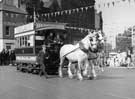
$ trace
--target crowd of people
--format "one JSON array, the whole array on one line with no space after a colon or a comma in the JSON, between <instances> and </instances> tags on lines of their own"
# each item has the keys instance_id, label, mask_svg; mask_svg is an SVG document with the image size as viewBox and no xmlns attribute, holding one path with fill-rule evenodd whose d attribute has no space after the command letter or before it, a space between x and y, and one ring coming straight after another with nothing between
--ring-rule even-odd
<instances>
[{"instance_id":1,"label":"crowd of people","mask_svg":"<svg viewBox=\"0 0 135 99\"><path fill-rule=\"evenodd\" d=\"M108 58L107 63L108 65L113 67L124 66L129 67L133 65L134 61L134 57L131 50L129 48L127 51L123 52L113 53L112 56L110 52L110 57Z\"/></svg>"},{"instance_id":2,"label":"crowd of people","mask_svg":"<svg viewBox=\"0 0 135 99\"><path fill-rule=\"evenodd\" d=\"M3 49L0 53L0 65L13 65L16 58L15 56L15 52L16 51L12 50Z\"/></svg>"}]
</instances>

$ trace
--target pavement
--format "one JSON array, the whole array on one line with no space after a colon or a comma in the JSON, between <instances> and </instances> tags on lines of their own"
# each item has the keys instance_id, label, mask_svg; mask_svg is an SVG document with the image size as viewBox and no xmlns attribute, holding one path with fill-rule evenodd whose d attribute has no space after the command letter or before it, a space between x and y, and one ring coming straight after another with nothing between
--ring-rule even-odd
<instances>
[{"instance_id":1,"label":"pavement","mask_svg":"<svg viewBox=\"0 0 135 99\"><path fill-rule=\"evenodd\" d=\"M69 77L60 78L56 75L49 75L49 79L45 79L45 77L41 77L37 75L32 74L24 73L17 71L15 67L9 66L1 66L0 69L0 99L135 99L135 68L128 68L130 69L124 68L105 68L104 72L99 71L101 70L96 70L97 74L98 74L96 79L92 80L85 79L82 81L77 80L76 78L72 79L67 78Z\"/></svg>"}]
</instances>

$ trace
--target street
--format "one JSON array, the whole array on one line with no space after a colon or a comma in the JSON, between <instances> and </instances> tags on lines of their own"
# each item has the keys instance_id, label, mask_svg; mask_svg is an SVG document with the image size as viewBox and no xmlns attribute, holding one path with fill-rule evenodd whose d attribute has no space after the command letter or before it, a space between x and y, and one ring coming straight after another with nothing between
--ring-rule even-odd
<instances>
[{"instance_id":1,"label":"street","mask_svg":"<svg viewBox=\"0 0 135 99\"><path fill-rule=\"evenodd\" d=\"M98 75L96 79L94 80L89 80L85 79L82 81L80 81L76 79L69 79L68 77L60 78L57 76L51 75L50 74L48 79L46 79L37 75L33 74L24 73L17 71L15 67L9 66L1 66L0 69L0 99L135 99L135 70L134 68L130 69L122 68L105 68L105 72L97 71Z\"/></svg>"}]
</instances>

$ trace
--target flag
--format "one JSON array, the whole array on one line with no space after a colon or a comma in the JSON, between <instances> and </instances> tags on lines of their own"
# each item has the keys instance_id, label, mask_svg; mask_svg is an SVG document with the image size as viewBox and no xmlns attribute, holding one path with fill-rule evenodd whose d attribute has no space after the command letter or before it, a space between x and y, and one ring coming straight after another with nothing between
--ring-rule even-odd
<instances>
[{"instance_id":1,"label":"flag","mask_svg":"<svg viewBox=\"0 0 135 99\"><path fill-rule=\"evenodd\" d=\"M85 7L86 11L88 10L88 7Z\"/></svg>"},{"instance_id":2,"label":"flag","mask_svg":"<svg viewBox=\"0 0 135 99\"><path fill-rule=\"evenodd\" d=\"M82 6L81 8L82 12L84 8Z\"/></svg>"},{"instance_id":3,"label":"flag","mask_svg":"<svg viewBox=\"0 0 135 99\"><path fill-rule=\"evenodd\" d=\"M110 6L110 3L107 3L108 7Z\"/></svg>"},{"instance_id":4,"label":"flag","mask_svg":"<svg viewBox=\"0 0 135 99\"><path fill-rule=\"evenodd\" d=\"M114 7L115 4L113 0L112 4Z\"/></svg>"},{"instance_id":5,"label":"flag","mask_svg":"<svg viewBox=\"0 0 135 99\"><path fill-rule=\"evenodd\" d=\"M71 10L69 10L69 14L71 14Z\"/></svg>"}]
</instances>

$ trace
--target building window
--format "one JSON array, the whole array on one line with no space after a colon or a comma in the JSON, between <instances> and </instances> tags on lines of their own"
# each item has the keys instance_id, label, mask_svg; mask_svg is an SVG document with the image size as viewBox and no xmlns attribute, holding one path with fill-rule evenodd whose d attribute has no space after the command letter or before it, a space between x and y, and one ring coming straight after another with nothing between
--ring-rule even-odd
<instances>
[{"instance_id":1,"label":"building window","mask_svg":"<svg viewBox=\"0 0 135 99\"><path fill-rule=\"evenodd\" d=\"M5 0L5 3L8 5L13 5L13 0Z\"/></svg>"},{"instance_id":2,"label":"building window","mask_svg":"<svg viewBox=\"0 0 135 99\"><path fill-rule=\"evenodd\" d=\"M8 45L7 44L6 49L10 50L8 49L11 49L11 47L12 46Z\"/></svg>"},{"instance_id":3,"label":"building window","mask_svg":"<svg viewBox=\"0 0 135 99\"><path fill-rule=\"evenodd\" d=\"M6 34L4 35L10 35L10 27L8 26L6 26Z\"/></svg>"}]
</instances>

